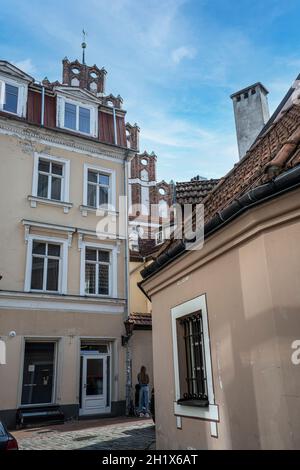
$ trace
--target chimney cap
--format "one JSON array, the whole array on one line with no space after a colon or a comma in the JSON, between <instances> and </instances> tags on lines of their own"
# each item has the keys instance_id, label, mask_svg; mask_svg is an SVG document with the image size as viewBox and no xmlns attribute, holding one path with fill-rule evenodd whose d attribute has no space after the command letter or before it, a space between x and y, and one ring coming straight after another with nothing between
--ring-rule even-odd
<instances>
[{"instance_id":1,"label":"chimney cap","mask_svg":"<svg viewBox=\"0 0 300 470\"><path fill-rule=\"evenodd\" d=\"M260 87L262 91L266 96L269 92L265 86L260 82L256 82L256 83L252 85L242 89L236 92L231 95L230 96L231 100L232 99L237 96L247 92L252 89L258 87Z\"/></svg>"}]
</instances>

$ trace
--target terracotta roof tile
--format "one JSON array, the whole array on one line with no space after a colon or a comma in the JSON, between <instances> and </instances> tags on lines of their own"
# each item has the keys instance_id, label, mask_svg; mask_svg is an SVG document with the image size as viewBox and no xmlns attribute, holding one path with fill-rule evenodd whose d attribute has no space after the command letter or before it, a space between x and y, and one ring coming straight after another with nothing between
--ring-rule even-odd
<instances>
[{"instance_id":1,"label":"terracotta roof tile","mask_svg":"<svg viewBox=\"0 0 300 470\"><path fill-rule=\"evenodd\" d=\"M204 199L217 184L221 180L217 179L210 179L208 180L197 180L186 182L180 182L176 183L176 202L180 204L192 204L201 203Z\"/></svg>"},{"instance_id":2,"label":"terracotta roof tile","mask_svg":"<svg viewBox=\"0 0 300 470\"><path fill-rule=\"evenodd\" d=\"M134 323L134 326L152 326L152 317L151 313L142 313L132 312L129 317L129 321Z\"/></svg>"},{"instance_id":3,"label":"terracotta roof tile","mask_svg":"<svg viewBox=\"0 0 300 470\"><path fill-rule=\"evenodd\" d=\"M205 211L205 220L207 221L212 218L215 214L223 209L227 206L235 199L248 190L273 178L266 174L266 169L272 162L285 145L291 145L288 141L300 126L300 105L293 105L284 114L273 126L269 128L267 133L260 138L242 160L238 163L233 168L207 196L204 201ZM294 153L285 164L278 168L279 173L297 164L297 159Z\"/></svg>"}]
</instances>

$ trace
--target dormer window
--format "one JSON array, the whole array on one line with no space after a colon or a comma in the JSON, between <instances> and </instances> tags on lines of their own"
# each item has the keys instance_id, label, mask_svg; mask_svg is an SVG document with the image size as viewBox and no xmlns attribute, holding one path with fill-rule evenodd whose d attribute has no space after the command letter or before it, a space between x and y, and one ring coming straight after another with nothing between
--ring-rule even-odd
<instances>
[{"instance_id":1,"label":"dormer window","mask_svg":"<svg viewBox=\"0 0 300 470\"><path fill-rule=\"evenodd\" d=\"M58 96L57 119L57 126L79 133L90 136L97 137L98 131L98 104L93 105L80 100L77 101L66 97Z\"/></svg>"},{"instance_id":2,"label":"dormer window","mask_svg":"<svg viewBox=\"0 0 300 470\"><path fill-rule=\"evenodd\" d=\"M90 127L91 116L90 109L81 106L66 102L65 104L64 127L87 134L90 134Z\"/></svg>"},{"instance_id":3,"label":"dormer window","mask_svg":"<svg viewBox=\"0 0 300 470\"><path fill-rule=\"evenodd\" d=\"M3 108L4 110L12 113L17 114L18 108L18 100L19 88L10 84L6 83L5 86L5 96Z\"/></svg>"},{"instance_id":4,"label":"dormer window","mask_svg":"<svg viewBox=\"0 0 300 470\"><path fill-rule=\"evenodd\" d=\"M4 78L2 81L0 77L0 110L8 113L16 115L21 117L25 117L26 113L26 104L27 90L26 86L16 81L9 79Z\"/></svg>"}]
</instances>

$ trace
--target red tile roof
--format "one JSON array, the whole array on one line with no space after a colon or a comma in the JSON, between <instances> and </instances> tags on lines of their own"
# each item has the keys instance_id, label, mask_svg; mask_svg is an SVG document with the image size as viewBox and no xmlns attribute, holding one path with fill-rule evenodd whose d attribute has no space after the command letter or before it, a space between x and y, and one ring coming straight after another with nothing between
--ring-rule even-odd
<instances>
[{"instance_id":1,"label":"red tile roof","mask_svg":"<svg viewBox=\"0 0 300 470\"><path fill-rule=\"evenodd\" d=\"M151 313L142 313L132 312L129 317L129 321L134 323L134 326L152 326L152 317Z\"/></svg>"},{"instance_id":2,"label":"red tile roof","mask_svg":"<svg viewBox=\"0 0 300 470\"><path fill-rule=\"evenodd\" d=\"M253 199L252 190L259 189L262 197L266 197L266 193L276 196L282 185L286 189L300 183L300 108L300 97L288 106L284 103L285 109L281 111L279 117L278 110L276 119L268 123L245 156L233 168L214 188L203 201L205 216L205 223L204 227L205 237L226 222L231 220L232 215L242 213L245 208L257 199ZM158 254L158 258L140 272L143 278L151 275L170 262L175 257L185 253L185 244L183 240L175 240L170 245L166 245L164 251ZM240 202L245 195L248 202Z\"/></svg>"},{"instance_id":3,"label":"red tile roof","mask_svg":"<svg viewBox=\"0 0 300 470\"><path fill-rule=\"evenodd\" d=\"M213 189L218 183L220 179L211 179L207 180L203 179L204 180L195 180L187 182L180 182L176 183L176 202L179 204L194 204L201 203L205 198Z\"/></svg>"},{"instance_id":4,"label":"red tile roof","mask_svg":"<svg viewBox=\"0 0 300 470\"><path fill-rule=\"evenodd\" d=\"M287 152L287 146L295 146L292 150L296 150L297 145L294 144L295 138L299 144L294 132L300 129L300 105L293 105L286 111L278 121L268 128L265 134L260 137L246 154L244 158L238 162L228 174L221 180L204 200L205 212L205 221L210 220L216 212L219 212L226 207L235 199L247 191L259 185L272 179L274 175L270 170L273 165L273 159L275 164L277 174L300 163L299 156L299 150L289 158L278 165L275 160L284 147Z\"/></svg>"}]
</instances>

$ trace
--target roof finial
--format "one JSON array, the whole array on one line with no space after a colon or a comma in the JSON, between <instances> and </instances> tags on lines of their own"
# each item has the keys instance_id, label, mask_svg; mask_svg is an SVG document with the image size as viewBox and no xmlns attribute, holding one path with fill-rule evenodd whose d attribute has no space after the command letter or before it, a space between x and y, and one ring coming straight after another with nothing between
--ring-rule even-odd
<instances>
[{"instance_id":1,"label":"roof finial","mask_svg":"<svg viewBox=\"0 0 300 470\"><path fill-rule=\"evenodd\" d=\"M87 34L83 28L82 33L82 45L81 43L82 51L82 64L86 65L85 64L85 50L87 45L86 42L86 38Z\"/></svg>"}]
</instances>

